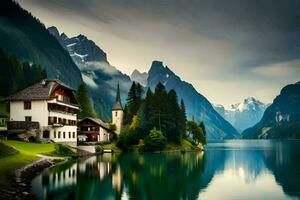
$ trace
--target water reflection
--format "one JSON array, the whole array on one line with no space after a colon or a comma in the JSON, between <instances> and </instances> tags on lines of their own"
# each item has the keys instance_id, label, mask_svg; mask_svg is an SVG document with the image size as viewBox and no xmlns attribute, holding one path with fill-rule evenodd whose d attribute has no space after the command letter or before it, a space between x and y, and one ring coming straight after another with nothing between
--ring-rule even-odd
<instances>
[{"instance_id":1,"label":"water reflection","mask_svg":"<svg viewBox=\"0 0 300 200\"><path fill-rule=\"evenodd\" d=\"M131 198L138 199L250 199L284 199L300 197L300 159L299 142L295 141L276 142L266 141L227 141L209 144L205 153L190 153L182 154L178 153L160 154L130 154L112 155L108 154L81 159L75 162L69 162L49 169L33 180L32 188L38 199L127 199Z\"/></svg>"}]
</instances>

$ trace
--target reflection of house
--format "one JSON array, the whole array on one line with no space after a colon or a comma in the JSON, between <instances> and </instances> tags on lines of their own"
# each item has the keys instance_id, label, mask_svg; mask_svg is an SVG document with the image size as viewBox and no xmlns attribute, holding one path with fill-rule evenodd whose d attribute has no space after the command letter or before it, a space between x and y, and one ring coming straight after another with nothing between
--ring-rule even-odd
<instances>
[{"instance_id":1,"label":"reflection of house","mask_svg":"<svg viewBox=\"0 0 300 200\"><path fill-rule=\"evenodd\" d=\"M7 118L8 120L7 116L2 113L0 113L0 127L2 127L6 126Z\"/></svg>"},{"instance_id":2,"label":"reflection of house","mask_svg":"<svg viewBox=\"0 0 300 200\"><path fill-rule=\"evenodd\" d=\"M1 136L4 132L5 134L7 130L6 125L7 127L7 120L8 120L7 116L1 113L0 114L0 130Z\"/></svg>"},{"instance_id":3,"label":"reflection of house","mask_svg":"<svg viewBox=\"0 0 300 200\"><path fill-rule=\"evenodd\" d=\"M8 123L8 129L10 134L17 133L34 132L31 137L36 136L37 139L46 140L52 140L56 142L66 142L76 144L77 138L77 113L79 110L79 105L75 97L74 90L58 80L44 80L19 92L6 99L10 102L10 120Z\"/></svg>"},{"instance_id":4,"label":"reflection of house","mask_svg":"<svg viewBox=\"0 0 300 200\"><path fill-rule=\"evenodd\" d=\"M83 138L85 136L87 137L86 140L87 141L110 142L110 136L109 125L101 120L100 119L92 118L88 117L83 119L78 122L78 136L79 138Z\"/></svg>"}]
</instances>

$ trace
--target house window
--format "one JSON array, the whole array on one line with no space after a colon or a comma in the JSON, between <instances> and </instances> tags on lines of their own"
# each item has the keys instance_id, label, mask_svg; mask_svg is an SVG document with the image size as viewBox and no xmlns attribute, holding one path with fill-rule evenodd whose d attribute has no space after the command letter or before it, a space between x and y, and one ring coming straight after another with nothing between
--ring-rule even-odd
<instances>
[{"instance_id":1,"label":"house window","mask_svg":"<svg viewBox=\"0 0 300 200\"><path fill-rule=\"evenodd\" d=\"M63 134L63 138L67 137L66 136L64 131Z\"/></svg>"},{"instance_id":2,"label":"house window","mask_svg":"<svg viewBox=\"0 0 300 200\"><path fill-rule=\"evenodd\" d=\"M115 115L117 118L118 113L116 110Z\"/></svg>"},{"instance_id":3,"label":"house window","mask_svg":"<svg viewBox=\"0 0 300 200\"><path fill-rule=\"evenodd\" d=\"M73 138L75 138L75 132L73 132Z\"/></svg>"},{"instance_id":4,"label":"house window","mask_svg":"<svg viewBox=\"0 0 300 200\"><path fill-rule=\"evenodd\" d=\"M71 138L71 132L69 132L69 138Z\"/></svg>"},{"instance_id":5,"label":"house window","mask_svg":"<svg viewBox=\"0 0 300 200\"><path fill-rule=\"evenodd\" d=\"M54 131L54 138L56 138L56 131Z\"/></svg>"},{"instance_id":6,"label":"house window","mask_svg":"<svg viewBox=\"0 0 300 200\"><path fill-rule=\"evenodd\" d=\"M24 110L31 110L31 101L24 101Z\"/></svg>"},{"instance_id":7,"label":"house window","mask_svg":"<svg viewBox=\"0 0 300 200\"><path fill-rule=\"evenodd\" d=\"M58 134L58 138L62 137L61 136L61 132L59 130Z\"/></svg>"},{"instance_id":8,"label":"house window","mask_svg":"<svg viewBox=\"0 0 300 200\"><path fill-rule=\"evenodd\" d=\"M25 116L25 121L27 122L31 122L32 121L32 117L30 116Z\"/></svg>"},{"instance_id":9,"label":"house window","mask_svg":"<svg viewBox=\"0 0 300 200\"><path fill-rule=\"evenodd\" d=\"M50 134L49 130L44 130L43 133L43 138L49 138L49 134Z\"/></svg>"}]
</instances>

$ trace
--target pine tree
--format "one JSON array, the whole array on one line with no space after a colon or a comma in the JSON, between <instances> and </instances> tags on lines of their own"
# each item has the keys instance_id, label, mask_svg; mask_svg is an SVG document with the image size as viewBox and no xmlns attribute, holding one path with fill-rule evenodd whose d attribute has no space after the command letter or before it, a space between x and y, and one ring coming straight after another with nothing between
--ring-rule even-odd
<instances>
[{"instance_id":1,"label":"pine tree","mask_svg":"<svg viewBox=\"0 0 300 200\"><path fill-rule=\"evenodd\" d=\"M204 121L201 121L199 125L203 131L204 136L206 136L206 131L204 123Z\"/></svg>"},{"instance_id":2,"label":"pine tree","mask_svg":"<svg viewBox=\"0 0 300 200\"><path fill-rule=\"evenodd\" d=\"M141 105L142 101L142 86L138 83L133 82L131 87L128 93L128 95L125 112L125 124L130 124L134 115L137 115L137 113Z\"/></svg>"},{"instance_id":3,"label":"pine tree","mask_svg":"<svg viewBox=\"0 0 300 200\"><path fill-rule=\"evenodd\" d=\"M90 117L95 117L97 116L93 109L93 108L90 101L89 94L86 88L85 84L81 84L78 88L77 93L77 99L80 104L81 108L81 112L78 115L79 118Z\"/></svg>"}]
</instances>

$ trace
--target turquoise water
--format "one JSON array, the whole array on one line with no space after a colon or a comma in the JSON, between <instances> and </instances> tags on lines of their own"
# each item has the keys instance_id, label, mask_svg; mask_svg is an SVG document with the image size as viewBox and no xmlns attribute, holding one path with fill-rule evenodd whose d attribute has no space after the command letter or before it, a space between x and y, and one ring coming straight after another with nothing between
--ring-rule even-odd
<instances>
[{"instance_id":1,"label":"turquoise water","mask_svg":"<svg viewBox=\"0 0 300 200\"><path fill-rule=\"evenodd\" d=\"M108 154L81 159L59 165L45 171L32 181L32 190L38 199L155 199L213 199L271 199L300 199L300 141L235 140L208 143L205 152L190 153L136 154L131 153L118 155L112 155Z\"/></svg>"}]
</instances>

